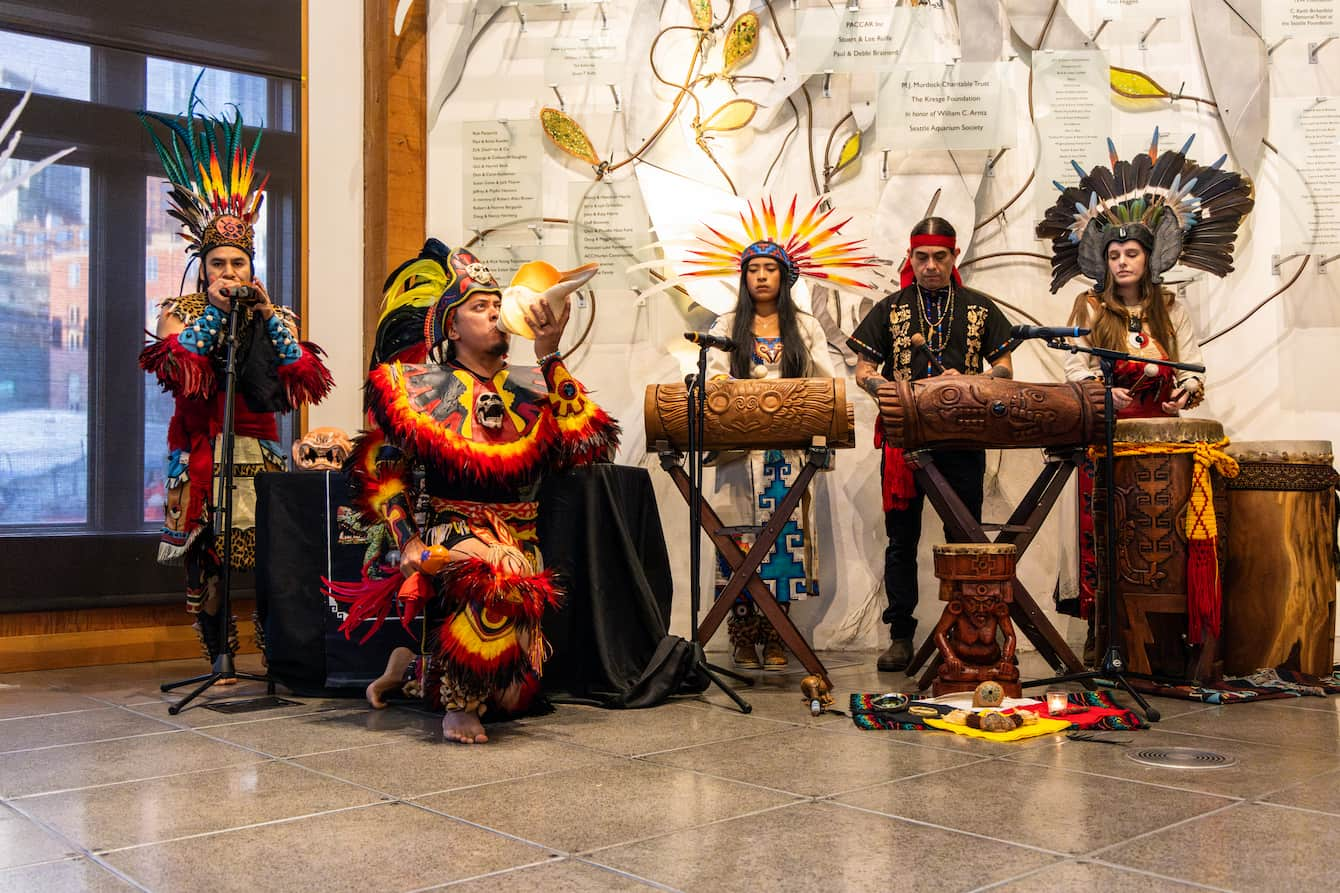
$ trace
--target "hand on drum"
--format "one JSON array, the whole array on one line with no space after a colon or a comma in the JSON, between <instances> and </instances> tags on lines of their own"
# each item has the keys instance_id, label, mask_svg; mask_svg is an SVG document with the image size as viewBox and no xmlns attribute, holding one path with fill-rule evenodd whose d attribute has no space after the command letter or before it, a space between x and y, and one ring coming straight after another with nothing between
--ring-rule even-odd
<instances>
[{"instance_id":1,"label":"hand on drum","mask_svg":"<svg viewBox=\"0 0 1340 893\"><path fill-rule=\"evenodd\" d=\"M1126 408L1134 401L1128 388L1114 387L1112 389L1113 407L1118 413Z\"/></svg>"},{"instance_id":2,"label":"hand on drum","mask_svg":"<svg viewBox=\"0 0 1340 893\"><path fill-rule=\"evenodd\" d=\"M1185 407L1190 397L1190 393L1187 388L1183 387L1173 391L1170 395L1173 399L1161 404L1162 411L1166 414L1172 416L1176 416L1180 414L1180 410Z\"/></svg>"}]
</instances>

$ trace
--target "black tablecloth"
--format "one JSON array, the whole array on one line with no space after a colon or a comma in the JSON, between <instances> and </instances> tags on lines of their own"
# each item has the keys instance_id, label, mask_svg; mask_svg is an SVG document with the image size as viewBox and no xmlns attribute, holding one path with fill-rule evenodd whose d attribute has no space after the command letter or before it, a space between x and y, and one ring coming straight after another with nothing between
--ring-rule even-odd
<instances>
[{"instance_id":1,"label":"black tablecloth","mask_svg":"<svg viewBox=\"0 0 1340 893\"><path fill-rule=\"evenodd\" d=\"M669 562L651 481L645 468L603 464L549 477L542 488L539 532L546 563L557 570L567 593L565 608L546 617L543 628L554 649L543 679L546 691L567 693L613 707L648 707L679 691L701 691L707 683L693 669L689 643L667 634L672 588ZM269 667L278 680L302 695L362 688L381 672L393 647L414 642L394 615L365 646L346 641L337 628L344 618L338 604L322 595L320 577L349 581L358 580L367 538L354 527L346 476L338 472L263 473L257 477L257 606L266 632Z\"/></svg>"},{"instance_id":2,"label":"black tablecloth","mask_svg":"<svg viewBox=\"0 0 1340 893\"><path fill-rule=\"evenodd\" d=\"M548 477L542 488L538 530L541 548L548 566L556 569L567 593L566 607L546 617L543 628L554 649L543 680L546 689L594 699L609 707L648 707L680 691L702 691L708 682L693 671L689 643L667 634L674 585L650 474L642 467L599 464Z\"/></svg>"},{"instance_id":3,"label":"black tablecloth","mask_svg":"<svg viewBox=\"0 0 1340 893\"><path fill-rule=\"evenodd\" d=\"M322 594L321 577L349 582L359 580L367 539L351 505L347 478L342 472L303 472L263 473L257 476L257 611L266 634L267 661L271 674L294 691L304 695L334 694L345 688L360 691L383 670L393 647L415 643L394 615L369 642L359 647L358 640L372 625L367 621L349 642L338 629L344 618L343 606Z\"/></svg>"}]
</instances>

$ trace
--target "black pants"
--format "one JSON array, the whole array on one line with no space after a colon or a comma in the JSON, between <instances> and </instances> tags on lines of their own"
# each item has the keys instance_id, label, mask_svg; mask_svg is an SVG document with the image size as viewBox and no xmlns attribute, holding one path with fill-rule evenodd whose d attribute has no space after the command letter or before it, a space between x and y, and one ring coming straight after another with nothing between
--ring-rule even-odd
<instances>
[{"instance_id":1,"label":"black pants","mask_svg":"<svg viewBox=\"0 0 1340 893\"><path fill-rule=\"evenodd\" d=\"M918 602L917 571L917 553L921 531L924 496L919 494L904 510L892 510L885 513L885 527L888 540L885 555L885 588L889 605L883 614L883 621L890 625L892 638L910 638L915 631L916 621L914 614ZM985 452L978 450L933 450L932 455L937 467L960 498L974 518L980 522L983 498L983 481L985 469ZM946 527L945 537L948 542L951 538Z\"/></svg>"}]
</instances>

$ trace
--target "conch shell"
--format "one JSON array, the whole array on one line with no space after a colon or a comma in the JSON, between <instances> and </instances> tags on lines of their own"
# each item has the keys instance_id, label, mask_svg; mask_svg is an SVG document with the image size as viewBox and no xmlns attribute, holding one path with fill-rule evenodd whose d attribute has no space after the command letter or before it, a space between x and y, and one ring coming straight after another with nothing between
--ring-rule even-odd
<instances>
[{"instance_id":1,"label":"conch shell","mask_svg":"<svg viewBox=\"0 0 1340 893\"><path fill-rule=\"evenodd\" d=\"M521 265L510 284L503 292L501 310L497 325L500 330L532 340L536 337L524 315L524 310L542 301L548 304L555 318L560 317L566 297L590 281L599 268L599 263L590 263L563 273L544 261L532 261Z\"/></svg>"}]
</instances>

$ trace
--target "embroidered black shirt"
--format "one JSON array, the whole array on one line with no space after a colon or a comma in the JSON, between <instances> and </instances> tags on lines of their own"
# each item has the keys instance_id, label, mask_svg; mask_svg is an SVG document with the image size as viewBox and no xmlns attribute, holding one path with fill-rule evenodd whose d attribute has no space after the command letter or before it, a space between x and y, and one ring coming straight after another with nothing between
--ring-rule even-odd
<instances>
[{"instance_id":1,"label":"embroidered black shirt","mask_svg":"<svg viewBox=\"0 0 1340 893\"><path fill-rule=\"evenodd\" d=\"M928 354L935 357L942 367L970 374L978 373L1008 351L1011 325L998 307L985 294L963 287L950 289L921 290L914 284L879 301L864 318L846 343L859 355L881 365L881 375L890 380L897 378L922 379L931 374ZM927 350L912 350L911 337L919 332L927 339Z\"/></svg>"}]
</instances>

